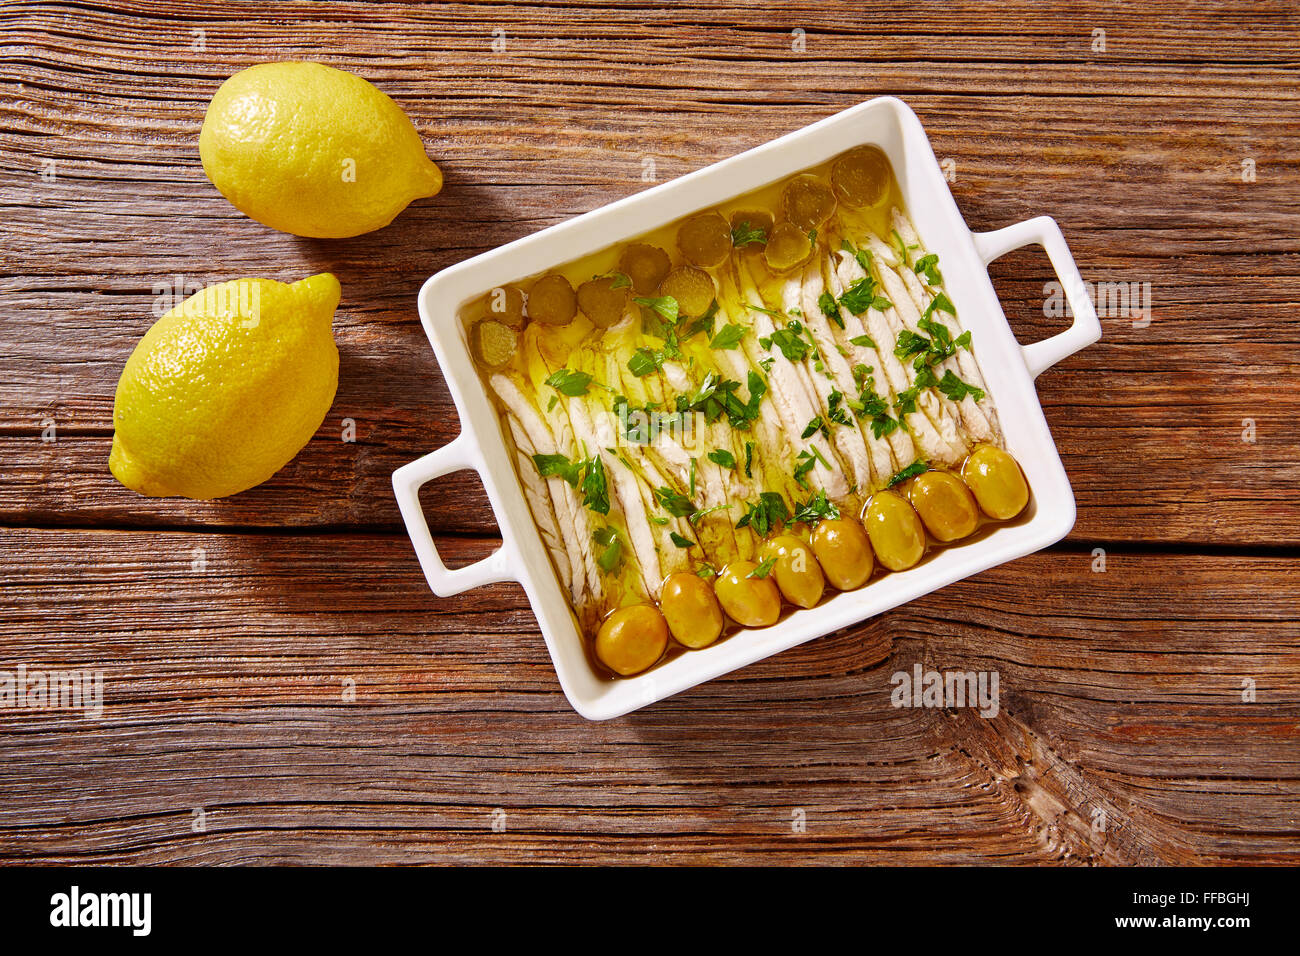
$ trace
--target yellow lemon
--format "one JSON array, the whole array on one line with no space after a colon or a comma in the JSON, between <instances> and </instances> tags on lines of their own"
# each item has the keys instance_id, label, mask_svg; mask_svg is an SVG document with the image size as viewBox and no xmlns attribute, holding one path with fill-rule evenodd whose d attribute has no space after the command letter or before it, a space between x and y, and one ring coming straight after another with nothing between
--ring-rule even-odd
<instances>
[{"instance_id":1,"label":"yellow lemon","mask_svg":"<svg viewBox=\"0 0 1300 956\"><path fill-rule=\"evenodd\" d=\"M301 236L327 238L351 237L387 226L413 199L435 195L442 186L442 172L425 154L421 139L408 117L388 96L360 76L313 62L286 62L257 65L233 75L222 84L209 105L200 136L200 153L204 170L217 189L237 208L255 220L279 230Z\"/></svg>"},{"instance_id":2,"label":"yellow lemon","mask_svg":"<svg viewBox=\"0 0 1300 956\"><path fill-rule=\"evenodd\" d=\"M333 401L338 381L338 352L333 340L332 317L340 298L340 284L328 272L291 284L250 277L207 287L166 313L146 332L127 361L116 390L110 471L125 486L144 495L210 499L234 494L264 482L294 457L320 426Z\"/></svg>"}]
</instances>

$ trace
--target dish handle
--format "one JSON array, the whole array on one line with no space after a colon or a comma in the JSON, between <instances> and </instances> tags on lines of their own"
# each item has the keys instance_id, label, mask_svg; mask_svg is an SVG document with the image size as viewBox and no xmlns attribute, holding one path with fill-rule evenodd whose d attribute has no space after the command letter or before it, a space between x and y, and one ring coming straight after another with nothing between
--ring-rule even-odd
<instances>
[{"instance_id":1,"label":"dish handle","mask_svg":"<svg viewBox=\"0 0 1300 956\"><path fill-rule=\"evenodd\" d=\"M1101 326L1090 295L1058 225L1051 217L1041 216L994 231L972 234L976 249L986 266L1006 253L1030 244L1037 244L1043 247L1060 282L1073 315L1073 323L1069 329L1045 340L1022 347L1023 357L1033 379L1056 363L1099 340L1101 336Z\"/></svg>"},{"instance_id":2,"label":"dish handle","mask_svg":"<svg viewBox=\"0 0 1300 956\"><path fill-rule=\"evenodd\" d=\"M393 474L393 487L405 525L430 588L441 597L448 597L482 585L517 579L510 570L503 546L488 557L461 568L450 570L443 563L434 543L419 498L419 489L429 481L461 469L479 470L472 440L463 432L456 439L439 449L396 470Z\"/></svg>"}]
</instances>

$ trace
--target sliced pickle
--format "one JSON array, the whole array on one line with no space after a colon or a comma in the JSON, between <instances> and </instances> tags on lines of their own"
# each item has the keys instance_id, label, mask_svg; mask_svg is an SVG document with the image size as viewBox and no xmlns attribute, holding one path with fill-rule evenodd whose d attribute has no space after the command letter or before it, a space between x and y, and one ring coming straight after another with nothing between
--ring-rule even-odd
<instances>
[{"instance_id":1,"label":"sliced pickle","mask_svg":"<svg viewBox=\"0 0 1300 956\"><path fill-rule=\"evenodd\" d=\"M807 232L790 222L782 222L774 227L764 251L764 258L769 268L778 273L787 271L806 262L811 256L813 249L813 243Z\"/></svg>"},{"instance_id":2,"label":"sliced pickle","mask_svg":"<svg viewBox=\"0 0 1300 956\"><path fill-rule=\"evenodd\" d=\"M840 201L854 208L872 207L880 203L887 197L890 181L890 165L883 151L874 146L858 146L840 157L832 164L831 177L833 189Z\"/></svg>"},{"instance_id":3,"label":"sliced pickle","mask_svg":"<svg viewBox=\"0 0 1300 956\"><path fill-rule=\"evenodd\" d=\"M677 236L677 246L683 257L694 265L706 268L718 266L728 258L732 248L731 229L726 219L718 212L705 212L689 218L680 226Z\"/></svg>"},{"instance_id":4,"label":"sliced pickle","mask_svg":"<svg viewBox=\"0 0 1300 956\"><path fill-rule=\"evenodd\" d=\"M476 360L484 367L490 370L499 370L509 363L517 351L519 338L517 330L506 324L492 319L483 319L473 325L470 335L471 350Z\"/></svg>"},{"instance_id":5,"label":"sliced pickle","mask_svg":"<svg viewBox=\"0 0 1300 956\"><path fill-rule=\"evenodd\" d=\"M636 294L640 296L651 296L671 269L671 261L667 252L657 246L641 243L634 243L625 248L619 260L618 269L628 277Z\"/></svg>"},{"instance_id":6,"label":"sliced pickle","mask_svg":"<svg viewBox=\"0 0 1300 956\"><path fill-rule=\"evenodd\" d=\"M716 296L716 289L713 278L706 272L693 266L685 265L672 269L661 283L657 291L660 296L670 296L676 300L678 305L679 315L693 317L703 315L710 307Z\"/></svg>"},{"instance_id":7,"label":"sliced pickle","mask_svg":"<svg viewBox=\"0 0 1300 956\"><path fill-rule=\"evenodd\" d=\"M607 276L594 278L580 285L576 295L578 307L593 324L601 328L608 328L621 320L627 309L630 297L630 288L622 276Z\"/></svg>"},{"instance_id":8,"label":"sliced pickle","mask_svg":"<svg viewBox=\"0 0 1300 956\"><path fill-rule=\"evenodd\" d=\"M781 205L785 218L805 231L819 228L835 210L835 194L817 177L810 174L802 174L791 179L782 192Z\"/></svg>"},{"instance_id":9,"label":"sliced pickle","mask_svg":"<svg viewBox=\"0 0 1300 956\"><path fill-rule=\"evenodd\" d=\"M577 312L577 299L571 284L564 276L553 273L542 277L533 286L528 298L528 314L531 319L549 325L565 325L572 321Z\"/></svg>"},{"instance_id":10,"label":"sliced pickle","mask_svg":"<svg viewBox=\"0 0 1300 956\"><path fill-rule=\"evenodd\" d=\"M518 288L513 286L504 286L491 289L486 296L486 312L488 318L515 328L521 328L524 321L523 317L525 301L524 293Z\"/></svg>"},{"instance_id":11,"label":"sliced pickle","mask_svg":"<svg viewBox=\"0 0 1300 956\"><path fill-rule=\"evenodd\" d=\"M764 210L741 210L732 214L731 221L733 244L738 251L761 251L771 234L774 223L772 215Z\"/></svg>"}]
</instances>

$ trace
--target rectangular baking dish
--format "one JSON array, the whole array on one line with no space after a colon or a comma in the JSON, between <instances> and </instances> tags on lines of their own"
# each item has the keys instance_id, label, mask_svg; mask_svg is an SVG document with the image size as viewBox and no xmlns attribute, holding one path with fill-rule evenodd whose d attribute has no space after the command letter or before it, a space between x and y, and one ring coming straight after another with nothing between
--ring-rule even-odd
<instances>
[{"instance_id":1,"label":"rectangular baking dish","mask_svg":"<svg viewBox=\"0 0 1300 956\"><path fill-rule=\"evenodd\" d=\"M395 471L392 481L401 512L429 586L443 598L492 582L518 581L529 599L565 695L579 713L592 721L617 717L814 638L854 624L975 573L1044 548L1066 536L1075 521L1074 496L1035 393L1034 378L1047 368L1100 338L1100 323L1060 230L1052 218L1040 217L987 233L971 233L958 210L915 112L897 98L882 96L753 149L445 269L425 282L419 294L419 314L460 416L462 433L451 443ZM583 637L529 510L494 407L476 373L457 311L471 298L625 240L823 162L855 146L869 143L881 147L890 159L911 218L928 250L938 253L949 296L974 338L976 355L1001 420L1008 449L1021 464L1033 493L1027 516L969 544L946 548L915 568L876 579L858 591L838 594L815 608L791 614L770 628L740 632L708 648L687 652L639 676L613 681L594 672L583 649ZM477 471L499 524L503 545L489 557L462 568L448 571L437 553L417 495L423 483L463 468ZM1051 338L1022 348L1014 338L987 273L988 262L1029 243L1044 247L1074 313L1071 327Z\"/></svg>"}]
</instances>

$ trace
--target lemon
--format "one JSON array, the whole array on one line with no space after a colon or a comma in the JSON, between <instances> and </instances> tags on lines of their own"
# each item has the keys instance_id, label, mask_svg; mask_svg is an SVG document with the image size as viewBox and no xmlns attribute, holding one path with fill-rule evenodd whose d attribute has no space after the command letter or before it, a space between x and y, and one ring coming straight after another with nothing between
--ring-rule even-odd
<instances>
[{"instance_id":1,"label":"lemon","mask_svg":"<svg viewBox=\"0 0 1300 956\"><path fill-rule=\"evenodd\" d=\"M207 287L166 313L146 332L127 361L117 387L113 416L115 432L109 462L110 471L125 486L144 495L211 499L234 494L266 481L303 447L319 427L333 401L338 381L338 352L332 336L332 317L340 298L340 284L328 272L291 284L256 278L244 278Z\"/></svg>"},{"instance_id":2,"label":"lemon","mask_svg":"<svg viewBox=\"0 0 1300 956\"><path fill-rule=\"evenodd\" d=\"M408 117L388 96L360 76L314 62L288 62L257 65L227 78L210 102L200 136L200 153L204 170L217 189L238 209L264 225L300 236L327 238L351 237L387 226L413 199L435 195L442 186L442 172L425 154L421 139Z\"/></svg>"}]
</instances>

